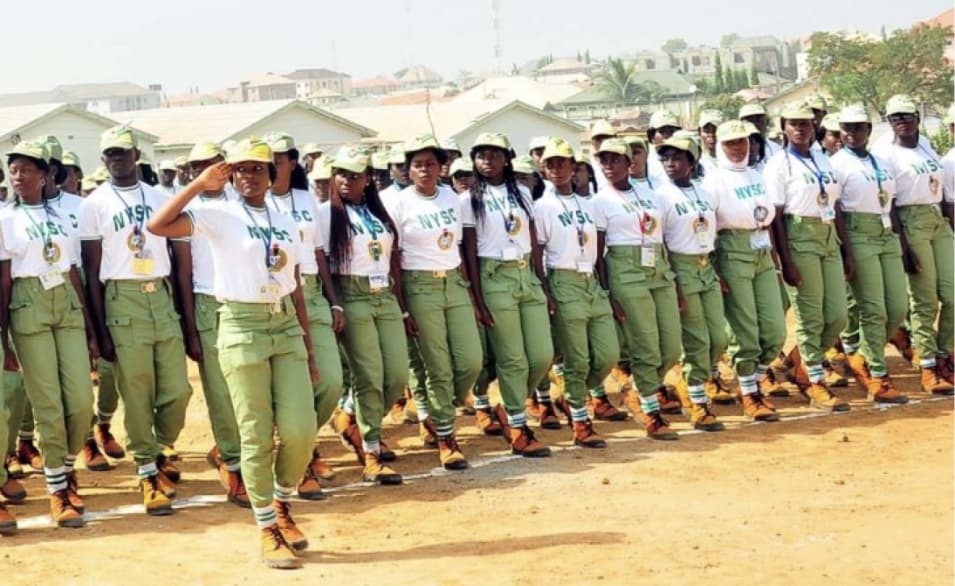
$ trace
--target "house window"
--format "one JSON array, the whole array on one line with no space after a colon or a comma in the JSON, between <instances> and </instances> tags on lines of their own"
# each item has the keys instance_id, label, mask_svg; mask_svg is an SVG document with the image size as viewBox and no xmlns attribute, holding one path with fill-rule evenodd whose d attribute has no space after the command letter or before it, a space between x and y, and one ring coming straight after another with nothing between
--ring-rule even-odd
<instances>
[{"instance_id":1,"label":"house window","mask_svg":"<svg viewBox=\"0 0 955 586\"><path fill-rule=\"evenodd\" d=\"M702 61L700 56L692 56L691 61L693 66L700 66Z\"/></svg>"},{"instance_id":2,"label":"house window","mask_svg":"<svg viewBox=\"0 0 955 586\"><path fill-rule=\"evenodd\" d=\"M704 66L708 66L711 65L711 61L710 57L703 57L702 59L702 63Z\"/></svg>"},{"instance_id":3,"label":"house window","mask_svg":"<svg viewBox=\"0 0 955 586\"><path fill-rule=\"evenodd\" d=\"M647 59L646 61L645 59L645 66L647 70L653 70L656 68L655 61L651 59Z\"/></svg>"},{"instance_id":4,"label":"house window","mask_svg":"<svg viewBox=\"0 0 955 586\"><path fill-rule=\"evenodd\" d=\"M734 53L733 56L735 65L736 64L740 64L744 63L744 55L741 53Z\"/></svg>"}]
</instances>

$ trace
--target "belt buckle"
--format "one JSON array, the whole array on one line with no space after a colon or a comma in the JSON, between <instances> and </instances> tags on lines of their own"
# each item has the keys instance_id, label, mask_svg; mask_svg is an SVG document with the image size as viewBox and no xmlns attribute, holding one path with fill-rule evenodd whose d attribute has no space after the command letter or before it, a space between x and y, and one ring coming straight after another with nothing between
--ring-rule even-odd
<instances>
[{"instance_id":1,"label":"belt buckle","mask_svg":"<svg viewBox=\"0 0 955 586\"><path fill-rule=\"evenodd\" d=\"M527 265L527 261L522 258L518 260L517 265L518 267L522 269L526 267Z\"/></svg>"},{"instance_id":2,"label":"belt buckle","mask_svg":"<svg viewBox=\"0 0 955 586\"><path fill-rule=\"evenodd\" d=\"M704 255L700 255L697 260L698 266L700 268L704 268L708 266L709 264L709 257Z\"/></svg>"},{"instance_id":3,"label":"belt buckle","mask_svg":"<svg viewBox=\"0 0 955 586\"><path fill-rule=\"evenodd\" d=\"M141 283L141 293L155 293L157 289L155 282L150 281Z\"/></svg>"},{"instance_id":4,"label":"belt buckle","mask_svg":"<svg viewBox=\"0 0 955 586\"><path fill-rule=\"evenodd\" d=\"M283 307L281 302L275 302L269 304L269 310L270 314L274 315L279 314L283 312Z\"/></svg>"},{"instance_id":5,"label":"belt buckle","mask_svg":"<svg viewBox=\"0 0 955 586\"><path fill-rule=\"evenodd\" d=\"M445 270L438 270L436 271L432 271L432 274L433 278L447 278L447 271Z\"/></svg>"}]
</instances>

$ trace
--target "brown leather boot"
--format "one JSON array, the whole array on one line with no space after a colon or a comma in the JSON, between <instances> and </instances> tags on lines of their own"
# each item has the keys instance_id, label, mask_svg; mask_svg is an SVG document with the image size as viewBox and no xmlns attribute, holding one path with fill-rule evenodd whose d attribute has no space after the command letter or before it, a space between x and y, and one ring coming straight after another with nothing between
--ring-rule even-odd
<instances>
[{"instance_id":1,"label":"brown leather boot","mask_svg":"<svg viewBox=\"0 0 955 586\"><path fill-rule=\"evenodd\" d=\"M588 419L589 420L572 422L573 439L574 444L586 448L592 448L597 449L606 448L606 442L594 429L592 420Z\"/></svg>"},{"instance_id":2,"label":"brown leather boot","mask_svg":"<svg viewBox=\"0 0 955 586\"><path fill-rule=\"evenodd\" d=\"M286 540L277 524L261 529L260 536L262 550L262 559L266 566L273 569L294 569L301 568L301 562L290 545Z\"/></svg>"},{"instance_id":3,"label":"brown leather boot","mask_svg":"<svg viewBox=\"0 0 955 586\"><path fill-rule=\"evenodd\" d=\"M679 435L673 431L669 427L669 423L664 419L660 411L653 411L644 415L646 433L650 439L668 441L679 440Z\"/></svg>"},{"instance_id":4,"label":"brown leather boot","mask_svg":"<svg viewBox=\"0 0 955 586\"><path fill-rule=\"evenodd\" d=\"M354 453L359 463L364 466L365 460L365 456L363 447L361 434L354 414L351 414L343 410L339 410L333 415L331 423L333 428L338 434L343 445Z\"/></svg>"},{"instance_id":5,"label":"brown leather boot","mask_svg":"<svg viewBox=\"0 0 955 586\"><path fill-rule=\"evenodd\" d=\"M398 473L383 463L378 454L371 452L366 452L366 460L363 472L363 481L384 485L400 485L403 481L402 475Z\"/></svg>"},{"instance_id":6,"label":"brown leather boot","mask_svg":"<svg viewBox=\"0 0 955 586\"><path fill-rule=\"evenodd\" d=\"M824 381L827 386L831 388L839 388L848 386L848 380L834 368L829 361L825 361L823 365L825 376Z\"/></svg>"},{"instance_id":7,"label":"brown leather boot","mask_svg":"<svg viewBox=\"0 0 955 586\"><path fill-rule=\"evenodd\" d=\"M407 404L407 400L403 395L392 405L387 416L387 419L394 424L404 424L404 418L405 407Z\"/></svg>"},{"instance_id":8,"label":"brown leather boot","mask_svg":"<svg viewBox=\"0 0 955 586\"><path fill-rule=\"evenodd\" d=\"M735 399L733 394L719 376L709 378L704 384L704 389L709 400L716 404L725 405L734 403Z\"/></svg>"},{"instance_id":9,"label":"brown leather boot","mask_svg":"<svg viewBox=\"0 0 955 586\"><path fill-rule=\"evenodd\" d=\"M438 443L437 434L433 422L430 417L426 418L426 419L419 421L419 437L425 447L432 449L438 448Z\"/></svg>"},{"instance_id":10,"label":"brown leather boot","mask_svg":"<svg viewBox=\"0 0 955 586\"><path fill-rule=\"evenodd\" d=\"M660 406L660 412L664 414L680 414L682 411L682 407L679 401L672 399L667 391L666 387L661 385L656 391L655 394Z\"/></svg>"},{"instance_id":11,"label":"brown leather boot","mask_svg":"<svg viewBox=\"0 0 955 586\"><path fill-rule=\"evenodd\" d=\"M555 406L553 401L545 401L539 403L539 411L540 427L544 429L553 430L557 430L561 429L562 425L556 411Z\"/></svg>"},{"instance_id":12,"label":"brown leather boot","mask_svg":"<svg viewBox=\"0 0 955 586\"><path fill-rule=\"evenodd\" d=\"M15 516L5 507L3 503L0 503L0 535L7 535L7 536L15 534L18 530L17 522Z\"/></svg>"},{"instance_id":13,"label":"brown leather boot","mask_svg":"<svg viewBox=\"0 0 955 586\"><path fill-rule=\"evenodd\" d=\"M177 467L174 465L168 457L164 455L161 455L157 457L156 463L157 469L169 479L172 483L179 483L181 480L181 474Z\"/></svg>"},{"instance_id":14,"label":"brown leather boot","mask_svg":"<svg viewBox=\"0 0 955 586\"><path fill-rule=\"evenodd\" d=\"M210 468L217 470L220 468L223 463L218 447L214 445L206 454L206 461Z\"/></svg>"},{"instance_id":15,"label":"brown leather boot","mask_svg":"<svg viewBox=\"0 0 955 586\"><path fill-rule=\"evenodd\" d=\"M296 552L304 551L308 545L308 541L304 534L300 531L291 514L291 507L289 502L285 501L273 500L273 506L276 513L277 523L278 527L289 546Z\"/></svg>"},{"instance_id":16,"label":"brown leather boot","mask_svg":"<svg viewBox=\"0 0 955 586\"><path fill-rule=\"evenodd\" d=\"M695 429L709 432L724 431L724 426L709 409L708 405L704 404L691 403L690 407L684 412Z\"/></svg>"},{"instance_id":17,"label":"brown leather boot","mask_svg":"<svg viewBox=\"0 0 955 586\"><path fill-rule=\"evenodd\" d=\"M33 442L33 440L26 440L20 439L18 442L17 453L19 462L23 465L29 465L34 471L42 471L43 467L43 460L40 452Z\"/></svg>"},{"instance_id":18,"label":"brown leather boot","mask_svg":"<svg viewBox=\"0 0 955 586\"><path fill-rule=\"evenodd\" d=\"M859 385L868 389L871 377L866 360L860 353L856 352L846 355L845 365L848 370L856 380Z\"/></svg>"},{"instance_id":19,"label":"brown leather boot","mask_svg":"<svg viewBox=\"0 0 955 586\"><path fill-rule=\"evenodd\" d=\"M176 484L172 481L161 471L157 471L156 478L157 482L156 483L160 491L170 500L175 498L177 493Z\"/></svg>"},{"instance_id":20,"label":"brown leather boot","mask_svg":"<svg viewBox=\"0 0 955 586\"><path fill-rule=\"evenodd\" d=\"M753 421L774 422L779 420L779 416L776 412L774 406L765 399L761 392L758 391L754 393L742 395L741 402L744 416Z\"/></svg>"},{"instance_id":21,"label":"brown leather boot","mask_svg":"<svg viewBox=\"0 0 955 586\"><path fill-rule=\"evenodd\" d=\"M468 468L468 463L459 446L453 434L444 438L438 438L439 459L443 467L448 470L462 470Z\"/></svg>"},{"instance_id":22,"label":"brown leather boot","mask_svg":"<svg viewBox=\"0 0 955 586\"><path fill-rule=\"evenodd\" d=\"M908 402L908 398L896 388L889 376L883 377L871 377L867 385L868 397L869 400L877 403L900 404L904 404Z\"/></svg>"},{"instance_id":23,"label":"brown leather boot","mask_svg":"<svg viewBox=\"0 0 955 586\"><path fill-rule=\"evenodd\" d=\"M0 487L0 492L7 501L12 504L21 504L27 499L27 492L23 485L17 480L8 475L6 482Z\"/></svg>"},{"instance_id":24,"label":"brown leather boot","mask_svg":"<svg viewBox=\"0 0 955 586\"><path fill-rule=\"evenodd\" d=\"M85 511L85 503L78 494L78 483L76 471L74 470L66 475L67 485L67 495L71 505L82 515Z\"/></svg>"},{"instance_id":25,"label":"brown leather boot","mask_svg":"<svg viewBox=\"0 0 955 586\"><path fill-rule=\"evenodd\" d=\"M507 414L502 405L499 404L495 409L495 414L498 420L503 422L501 425L506 440L511 448L513 454L529 458L547 457L551 455L551 449L538 440L527 425L517 428L510 427L508 423Z\"/></svg>"},{"instance_id":26,"label":"brown leather boot","mask_svg":"<svg viewBox=\"0 0 955 586\"><path fill-rule=\"evenodd\" d=\"M489 436L499 436L503 434L501 423L497 421L493 412L490 408L480 408L475 411L476 424L483 434Z\"/></svg>"},{"instance_id":27,"label":"brown leather boot","mask_svg":"<svg viewBox=\"0 0 955 586\"><path fill-rule=\"evenodd\" d=\"M25 478L25 473L19 461L16 452L6 455L4 463L8 477L19 480Z\"/></svg>"},{"instance_id":28,"label":"brown leather boot","mask_svg":"<svg viewBox=\"0 0 955 586\"><path fill-rule=\"evenodd\" d=\"M793 362L793 367L791 372L790 381L791 382L796 385L801 393L805 391L812 384L809 378L808 372L805 367L798 352L798 349L794 348L790 354L790 358Z\"/></svg>"},{"instance_id":29,"label":"brown leather boot","mask_svg":"<svg viewBox=\"0 0 955 586\"><path fill-rule=\"evenodd\" d=\"M50 495L50 505L51 517L54 523L60 527L78 528L85 526L85 521L81 513L74 508L70 503L67 489L64 489Z\"/></svg>"},{"instance_id":30,"label":"brown leather boot","mask_svg":"<svg viewBox=\"0 0 955 586\"><path fill-rule=\"evenodd\" d=\"M530 396L525 401L525 411L528 418L536 420L540 419L540 406L535 392L531 392Z\"/></svg>"},{"instance_id":31,"label":"brown leather boot","mask_svg":"<svg viewBox=\"0 0 955 586\"><path fill-rule=\"evenodd\" d=\"M850 405L846 402L832 393L830 389L823 383L813 383L801 393L810 400L810 406L820 410L832 412L842 412L850 410Z\"/></svg>"},{"instance_id":32,"label":"brown leather boot","mask_svg":"<svg viewBox=\"0 0 955 586\"><path fill-rule=\"evenodd\" d=\"M101 452L95 440L91 438L87 440L81 452L81 458L85 463L87 470L98 472L111 470L113 467Z\"/></svg>"},{"instance_id":33,"label":"brown leather boot","mask_svg":"<svg viewBox=\"0 0 955 586\"><path fill-rule=\"evenodd\" d=\"M911 337L909 332L903 328L899 328L890 338L888 342L894 346L895 346L904 359L911 364L916 365L913 361L914 355L914 349L911 342Z\"/></svg>"},{"instance_id":34,"label":"brown leather boot","mask_svg":"<svg viewBox=\"0 0 955 586\"><path fill-rule=\"evenodd\" d=\"M397 455L383 440L379 440L379 459L383 462L395 462L397 459Z\"/></svg>"},{"instance_id":35,"label":"brown leather boot","mask_svg":"<svg viewBox=\"0 0 955 586\"><path fill-rule=\"evenodd\" d=\"M921 368L921 385L924 392L942 396L952 395L955 391L955 387L942 378L938 366L927 368Z\"/></svg>"},{"instance_id":36,"label":"brown leather boot","mask_svg":"<svg viewBox=\"0 0 955 586\"><path fill-rule=\"evenodd\" d=\"M228 470L224 464L219 469L220 478L227 492L227 501L241 508L251 508L251 503L240 470L232 471Z\"/></svg>"},{"instance_id":37,"label":"brown leather boot","mask_svg":"<svg viewBox=\"0 0 955 586\"><path fill-rule=\"evenodd\" d=\"M160 516L170 515L173 513L172 504L169 498L164 494L159 485L158 475L154 475L140 480L140 486L142 493L145 507L147 515Z\"/></svg>"},{"instance_id":38,"label":"brown leather boot","mask_svg":"<svg viewBox=\"0 0 955 586\"><path fill-rule=\"evenodd\" d=\"M765 377L760 381L758 383L759 390L764 396L785 398L790 396L790 392L782 384L777 378L774 371L771 367L767 372Z\"/></svg>"},{"instance_id":39,"label":"brown leather boot","mask_svg":"<svg viewBox=\"0 0 955 586\"><path fill-rule=\"evenodd\" d=\"M311 467L307 467L304 475L297 488L297 492L302 499L316 501L326 499L320 479L312 472Z\"/></svg>"},{"instance_id":40,"label":"brown leather boot","mask_svg":"<svg viewBox=\"0 0 955 586\"><path fill-rule=\"evenodd\" d=\"M936 367L941 378L949 384L953 384L955 381L955 373L953 373L952 360L951 354L944 357L936 357Z\"/></svg>"},{"instance_id":41,"label":"brown leather boot","mask_svg":"<svg viewBox=\"0 0 955 586\"><path fill-rule=\"evenodd\" d=\"M336 475L336 472L333 467L321 459L320 453L317 447L313 447L313 452L312 459L310 462L309 467L313 474L319 479L329 481L334 479Z\"/></svg>"},{"instance_id":42,"label":"brown leather boot","mask_svg":"<svg viewBox=\"0 0 955 586\"><path fill-rule=\"evenodd\" d=\"M624 421L628 418L626 413L620 410L611 403L608 397L605 395L598 397L590 397L588 401L589 405L593 411L594 419L600 421L608 421L615 422Z\"/></svg>"},{"instance_id":43,"label":"brown leather boot","mask_svg":"<svg viewBox=\"0 0 955 586\"><path fill-rule=\"evenodd\" d=\"M633 388L631 387L621 391L624 408L635 418L639 417L642 413L641 401L639 393Z\"/></svg>"},{"instance_id":44,"label":"brown leather boot","mask_svg":"<svg viewBox=\"0 0 955 586\"><path fill-rule=\"evenodd\" d=\"M125 451L110 431L110 423L99 423L94 426L93 432L96 442L101 446L103 451L111 458L116 459L121 459L125 457Z\"/></svg>"}]
</instances>

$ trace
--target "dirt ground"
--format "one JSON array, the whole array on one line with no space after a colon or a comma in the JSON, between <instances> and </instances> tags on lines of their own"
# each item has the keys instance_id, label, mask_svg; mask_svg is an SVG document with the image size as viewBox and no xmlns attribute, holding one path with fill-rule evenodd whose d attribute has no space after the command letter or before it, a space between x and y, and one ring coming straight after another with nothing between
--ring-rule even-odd
<instances>
[{"instance_id":1,"label":"dirt ground","mask_svg":"<svg viewBox=\"0 0 955 586\"><path fill-rule=\"evenodd\" d=\"M433 470L438 456L420 447L415 426L389 426L384 436L400 455L395 468L407 475L403 487L362 486L355 460L323 429L322 448L338 469L337 488L324 502L295 502L294 514L311 541L303 570L282 573L262 567L252 513L224 503L216 476L203 461L212 441L198 382L180 448L184 475L176 515L153 519L141 514L133 465L128 459L106 474L80 471L81 488L94 519L80 530L50 528L41 474L25 480L31 499L13 508L22 525L18 536L0 539L0 567L8 584L230 584L266 582L349 584L678 584L701 580L722 583L951 584L953 580L953 402L916 393L917 375L896 357L891 364L897 382L916 401L906 406L880 409L866 403L864 391L854 385L842 393L854 406L849 414L817 416L801 398L780 399L783 422L755 425L744 423L735 406L714 408L728 425L724 433L692 433L681 415L670 418L683 434L678 442L650 442L632 421L597 424L611 442L605 451L573 449L568 428L540 434L556 451L550 459L527 461L509 456L502 439L479 437L472 417L461 417L461 437L473 469L452 475Z\"/></svg>"}]
</instances>

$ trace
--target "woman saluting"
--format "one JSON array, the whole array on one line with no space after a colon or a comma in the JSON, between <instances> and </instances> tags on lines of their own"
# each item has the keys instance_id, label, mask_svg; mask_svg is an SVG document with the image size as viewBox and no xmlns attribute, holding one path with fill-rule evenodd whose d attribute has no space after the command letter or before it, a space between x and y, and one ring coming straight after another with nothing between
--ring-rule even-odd
<instances>
[{"instance_id":1,"label":"woman saluting","mask_svg":"<svg viewBox=\"0 0 955 586\"><path fill-rule=\"evenodd\" d=\"M303 247L294 220L267 207L266 197L275 172L271 148L259 139L251 138L239 143L228 155L227 162L211 166L159 209L146 225L151 232L168 237L185 237L197 232L209 239L214 265L228 269L215 271L215 296L222 300L218 341L219 358L235 409L242 449L241 468L257 524L261 530L263 561L271 568L293 568L301 565L294 551L306 548L307 542L290 515L290 498L310 457L316 425L310 389L318 381L298 267ZM242 200L184 210L187 204L203 191L220 191L231 176ZM280 442L273 464L273 429L277 430Z\"/></svg>"}]
</instances>

